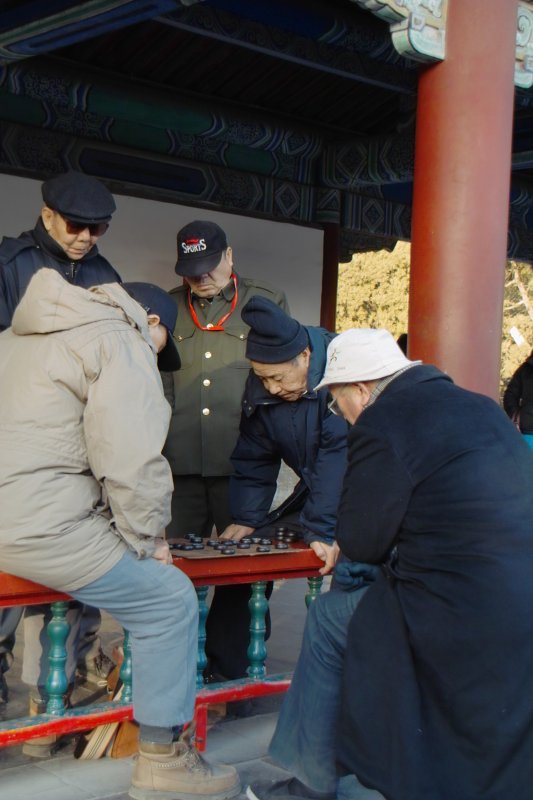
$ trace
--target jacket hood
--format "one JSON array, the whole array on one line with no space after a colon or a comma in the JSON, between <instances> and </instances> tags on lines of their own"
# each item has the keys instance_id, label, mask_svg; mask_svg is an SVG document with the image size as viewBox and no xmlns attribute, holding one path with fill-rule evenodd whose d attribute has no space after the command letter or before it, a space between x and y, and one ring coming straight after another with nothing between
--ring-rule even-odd
<instances>
[{"instance_id":1,"label":"jacket hood","mask_svg":"<svg viewBox=\"0 0 533 800\"><path fill-rule=\"evenodd\" d=\"M327 348L330 341L337 335L319 327L305 327L308 336L311 355L307 380L308 390L305 395L305 399L314 399L318 394L312 389L320 380L325 368L327 356ZM255 374L251 371L246 384L243 399L242 407L248 417L253 412L256 406L286 402L280 398L269 393Z\"/></svg>"},{"instance_id":2,"label":"jacket hood","mask_svg":"<svg viewBox=\"0 0 533 800\"><path fill-rule=\"evenodd\" d=\"M30 247L35 247L36 243L32 235L32 231L25 231L18 237L3 237L1 244L0 265L6 264L18 255L18 253Z\"/></svg>"},{"instance_id":3,"label":"jacket hood","mask_svg":"<svg viewBox=\"0 0 533 800\"><path fill-rule=\"evenodd\" d=\"M87 289L73 285L64 280L56 270L42 267L32 278L13 316L12 329L16 335L49 334L104 320L122 320L139 330L141 334L155 352L155 348L149 335L146 312L127 293L119 283L109 283Z\"/></svg>"}]
</instances>

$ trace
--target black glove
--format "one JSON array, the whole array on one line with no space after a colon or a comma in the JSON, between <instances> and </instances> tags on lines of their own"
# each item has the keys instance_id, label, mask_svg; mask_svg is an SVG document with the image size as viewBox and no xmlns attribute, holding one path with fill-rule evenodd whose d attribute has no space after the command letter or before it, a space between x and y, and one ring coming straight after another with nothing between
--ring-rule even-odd
<instances>
[{"instance_id":1,"label":"black glove","mask_svg":"<svg viewBox=\"0 0 533 800\"><path fill-rule=\"evenodd\" d=\"M342 561L337 563L334 574L335 582L339 588L345 591L352 591L360 589L367 586L375 581L380 572L380 567L374 565L355 562Z\"/></svg>"}]
</instances>

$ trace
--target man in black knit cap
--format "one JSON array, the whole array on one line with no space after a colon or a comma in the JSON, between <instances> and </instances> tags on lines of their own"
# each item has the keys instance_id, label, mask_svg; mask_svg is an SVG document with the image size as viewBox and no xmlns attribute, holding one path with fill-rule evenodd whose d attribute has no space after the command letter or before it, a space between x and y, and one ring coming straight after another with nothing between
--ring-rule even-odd
<instances>
[{"instance_id":1,"label":"man in black knit cap","mask_svg":"<svg viewBox=\"0 0 533 800\"><path fill-rule=\"evenodd\" d=\"M277 477L283 460L301 480L293 492L294 506L299 508L298 521L304 539L324 563L323 575L333 568L333 544L337 509L346 461L347 424L328 410L328 390L313 391L325 367L327 346L335 335L322 328L303 326L266 298L253 296L242 310L242 318L250 327L245 354L253 366L244 391L239 437L232 456L234 471L230 483L230 508L233 520L222 535L225 539L239 540L269 523L273 516L269 512L275 492ZM290 498L283 507L289 509L291 504Z\"/></svg>"}]
</instances>

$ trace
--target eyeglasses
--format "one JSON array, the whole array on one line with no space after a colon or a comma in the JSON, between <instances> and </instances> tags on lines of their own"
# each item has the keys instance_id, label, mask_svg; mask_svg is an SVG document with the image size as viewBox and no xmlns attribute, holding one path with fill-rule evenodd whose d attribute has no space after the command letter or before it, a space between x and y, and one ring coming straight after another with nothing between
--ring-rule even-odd
<instances>
[{"instance_id":1,"label":"eyeglasses","mask_svg":"<svg viewBox=\"0 0 533 800\"><path fill-rule=\"evenodd\" d=\"M86 229L88 229L91 236L95 236L98 237L103 235L109 229L109 224L105 222L101 223L81 223L72 221L61 215L65 223L67 233L71 235L77 235Z\"/></svg>"},{"instance_id":2,"label":"eyeglasses","mask_svg":"<svg viewBox=\"0 0 533 800\"><path fill-rule=\"evenodd\" d=\"M328 403L328 407L327 405L329 411L336 416L343 416L341 411L338 405L338 398L334 398Z\"/></svg>"}]
</instances>

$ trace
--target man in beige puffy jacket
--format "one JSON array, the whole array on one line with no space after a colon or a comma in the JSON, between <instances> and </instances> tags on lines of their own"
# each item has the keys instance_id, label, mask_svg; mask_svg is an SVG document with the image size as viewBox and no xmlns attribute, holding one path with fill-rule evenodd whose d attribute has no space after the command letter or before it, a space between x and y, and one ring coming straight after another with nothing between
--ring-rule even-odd
<instances>
[{"instance_id":1,"label":"man in beige puffy jacket","mask_svg":"<svg viewBox=\"0 0 533 800\"><path fill-rule=\"evenodd\" d=\"M161 453L171 412L163 394L158 368L172 370L179 368L179 357L170 333L175 325L176 307L165 291L149 284L110 284L86 289L68 284L56 271L43 268L34 275L13 317L12 327L0 335L0 569L66 592L79 601L107 610L129 631L133 658L133 698L135 718L140 724L140 755L135 766L130 797L143 800L176 795L223 800L239 793L239 781L234 768L206 763L181 737L182 726L193 717L197 642L197 601L190 579L173 566L163 532L170 519L172 484L170 468Z\"/></svg>"}]
</instances>

